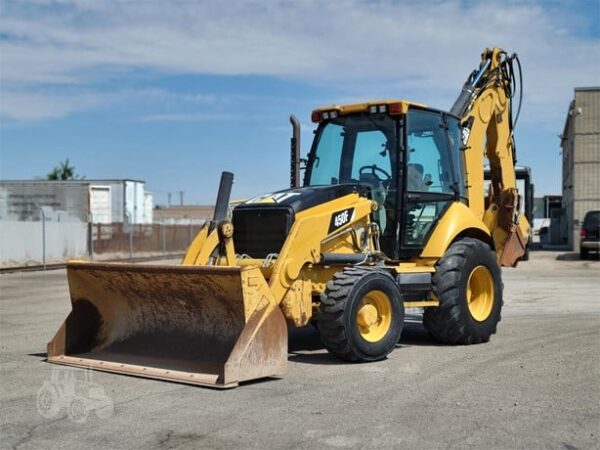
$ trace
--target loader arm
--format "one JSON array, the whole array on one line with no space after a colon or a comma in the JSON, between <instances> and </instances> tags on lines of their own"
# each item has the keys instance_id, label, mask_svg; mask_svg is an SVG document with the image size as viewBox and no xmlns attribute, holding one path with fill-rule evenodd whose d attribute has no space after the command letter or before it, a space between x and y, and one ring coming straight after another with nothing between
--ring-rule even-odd
<instances>
[{"instance_id":1,"label":"loader arm","mask_svg":"<svg viewBox=\"0 0 600 450\"><path fill-rule=\"evenodd\" d=\"M194 265L198 266L209 265L223 265L236 266L236 259L232 239L233 228L229 220L225 220L213 227L213 222L206 222L188 248L182 262L182 265Z\"/></svg>"},{"instance_id":2,"label":"loader arm","mask_svg":"<svg viewBox=\"0 0 600 450\"><path fill-rule=\"evenodd\" d=\"M221 175L220 183L212 220L206 222L189 247L183 260L181 265L219 265L224 258L227 266L234 266L236 258L232 240L233 228L231 223L228 218L228 213L231 204L230 200L234 177L233 173L225 171Z\"/></svg>"},{"instance_id":3,"label":"loader arm","mask_svg":"<svg viewBox=\"0 0 600 450\"><path fill-rule=\"evenodd\" d=\"M373 201L354 193L305 210L297 215L283 247L275 259L268 261L261 259L243 259L235 256L232 235L235 230L230 233L223 233L222 229L232 225L227 221L222 222L211 231L209 222L202 228L190 246L183 260L183 265L207 266L205 265L259 267L269 284L275 302L279 305L291 287L307 264L319 264L323 257L323 253L340 255L347 254L355 255L358 250L350 238L334 240L332 244L327 239L331 234L328 228L333 214L337 211L354 208L352 219L343 227L336 230L336 234L357 226L366 230L370 221L369 217L374 208ZM371 244L367 250L375 250L375 246Z\"/></svg>"},{"instance_id":4,"label":"loader arm","mask_svg":"<svg viewBox=\"0 0 600 450\"><path fill-rule=\"evenodd\" d=\"M526 217L518 212L521 198L518 192L515 173L516 153L513 132L514 125L512 116L513 74L513 61L519 62L516 55L508 56L502 49L494 48L483 51L481 66L469 78L460 96L451 111L459 116L463 125L463 142L465 165L467 176L467 189L470 208L487 226L493 239L498 261L504 266L514 266L520 257L524 254L530 230L530 225ZM484 154L489 162L491 177L491 189L487 198L484 189Z\"/></svg>"},{"instance_id":5,"label":"loader arm","mask_svg":"<svg viewBox=\"0 0 600 450\"><path fill-rule=\"evenodd\" d=\"M354 214L351 220L342 228L338 229L336 233L358 226L366 229L369 222L369 217L373 209L373 201L354 193L324 204L310 208L298 214L284 245L275 263L269 281L269 285L275 299L279 303L283 300L288 290L299 277L306 264L321 264L324 254L328 253L355 255L357 251L349 240L338 239L332 248L326 241L331 233L328 228L330 224L332 216L338 211L353 207ZM373 250L373 245L368 249Z\"/></svg>"}]
</instances>

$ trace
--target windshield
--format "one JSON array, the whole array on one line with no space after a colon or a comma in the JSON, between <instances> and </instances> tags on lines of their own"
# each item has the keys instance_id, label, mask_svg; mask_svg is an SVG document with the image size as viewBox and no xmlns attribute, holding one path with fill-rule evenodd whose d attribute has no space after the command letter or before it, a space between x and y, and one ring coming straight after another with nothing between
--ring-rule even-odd
<instances>
[{"instance_id":1,"label":"windshield","mask_svg":"<svg viewBox=\"0 0 600 450\"><path fill-rule=\"evenodd\" d=\"M317 133L315 144L309 157L305 185L310 186L339 184L357 182L365 182L371 184L375 182L383 182L389 187L392 182L393 167L395 166L394 150L396 146L396 128L394 119L384 114L359 114L361 115L344 116L321 125Z\"/></svg>"},{"instance_id":2,"label":"windshield","mask_svg":"<svg viewBox=\"0 0 600 450\"><path fill-rule=\"evenodd\" d=\"M305 186L332 185L350 183L359 183L369 186L370 196L379 206L373 214L373 219L378 225L381 232L381 245L383 250L392 255L397 218L397 195L395 178L397 159L397 121L384 114L357 114L348 116L343 116L323 124L318 128L314 144L309 158L305 180Z\"/></svg>"}]
</instances>

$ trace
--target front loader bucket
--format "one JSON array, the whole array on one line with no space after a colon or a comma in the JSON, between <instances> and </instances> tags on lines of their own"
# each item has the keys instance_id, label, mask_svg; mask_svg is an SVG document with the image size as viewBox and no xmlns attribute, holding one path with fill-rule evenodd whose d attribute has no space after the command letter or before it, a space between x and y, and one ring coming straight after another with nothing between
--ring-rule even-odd
<instances>
[{"instance_id":1,"label":"front loader bucket","mask_svg":"<svg viewBox=\"0 0 600 450\"><path fill-rule=\"evenodd\" d=\"M285 374L287 368L287 329L284 317L272 297L271 292L259 269L251 267L173 266L73 262L67 265L72 311L48 346L48 362L145 377L218 387L233 387L242 381Z\"/></svg>"}]
</instances>

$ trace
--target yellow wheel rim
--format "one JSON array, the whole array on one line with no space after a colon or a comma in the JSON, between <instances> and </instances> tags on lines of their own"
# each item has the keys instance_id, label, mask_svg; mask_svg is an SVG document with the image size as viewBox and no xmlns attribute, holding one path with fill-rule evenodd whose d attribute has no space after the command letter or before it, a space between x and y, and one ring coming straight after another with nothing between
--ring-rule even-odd
<instances>
[{"instance_id":1,"label":"yellow wheel rim","mask_svg":"<svg viewBox=\"0 0 600 450\"><path fill-rule=\"evenodd\" d=\"M391 326L392 320L392 306L389 298L383 291L375 290L366 294L362 299L358 307L357 312L356 320L361 337L368 342L378 342L387 334Z\"/></svg>"},{"instance_id":2,"label":"yellow wheel rim","mask_svg":"<svg viewBox=\"0 0 600 450\"><path fill-rule=\"evenodd\" d=\"M494 287L493 278L489 270L484 266L479 265L471 273L467 285L467 290L466 295L469 311L474 320L481 322L484 321L490 316L494 302Z\"/></svg>"}]
</instances>

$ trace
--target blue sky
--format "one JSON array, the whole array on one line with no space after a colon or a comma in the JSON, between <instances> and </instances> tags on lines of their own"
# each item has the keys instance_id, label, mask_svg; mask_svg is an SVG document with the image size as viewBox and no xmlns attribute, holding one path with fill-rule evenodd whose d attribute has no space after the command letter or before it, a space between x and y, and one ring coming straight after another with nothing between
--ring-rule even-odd
<instances>
[{"instance_id":1,"label":"blue sky","mask_svg":"<svg viewBox=\"0 0 600 450\"><path fill-rule=\"evenodd\" d=\"M234 197L243 197L287 187L289 174L289 113L297 114L303 125L303 151L307 152L312 135L309 111L320 105L383 98L404 98L448 110L468 73L478 64L480 52L489 45L519 53L524 69L525 94L523 110L516 134L519 163L532 166L537 195L561 193L559 136L575 86L600 86L600 0L564 1L470 1L454 2L432 1L263 1L197 2L193 1L3 0L0 7L0 178L20 179L42 176L67 157L86 178L132 178L145 180L157 203L166 203L167 192L185 191L185 203L212 203L222 169L235 172Z\"/></svg>"}]
</instances>

